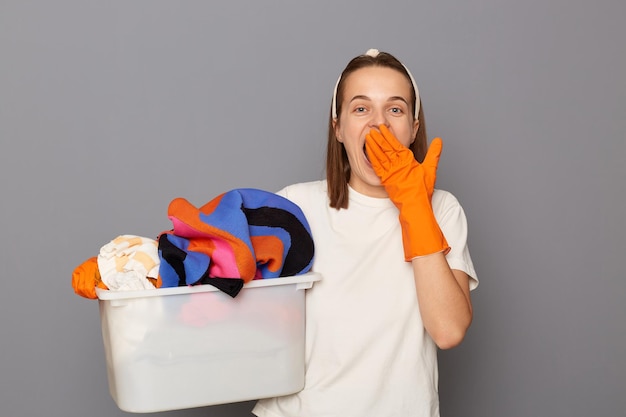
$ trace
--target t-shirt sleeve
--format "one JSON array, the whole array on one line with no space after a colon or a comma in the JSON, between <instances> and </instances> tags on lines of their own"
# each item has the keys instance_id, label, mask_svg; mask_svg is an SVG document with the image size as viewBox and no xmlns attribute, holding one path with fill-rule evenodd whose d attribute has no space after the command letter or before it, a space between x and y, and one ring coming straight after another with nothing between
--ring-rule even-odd
<instances>
[{"instance_id":1,"label":"t-shirt sleeve","mask_svg":"<svg viewBox=\"0 0 626 417\"><path fill-rule=\"evenodd\" d=\"M288 187L285 187L275 193L276 194L282 197L289 199L289 197L287 195L287 189L290 187L286 186Z\"/></svg>"},{"instance_id":2,"label":"t-shirt sleeve","mask_svg":"<svg viewBox=\"0 0 626 417\"><path fill-rule=\"evenodd\" d=\"M478 285L478 278L469 252L468 243L468 228L466 216L462 207L454 195L446 191L440 190L435 190L432 201L435 216L446 239L451 248L449 253L446 256L450 268L463 271L470 277L470 290L475 289Z\"/></svg>"},{"instance_id":3,"label":"t-shirt sleeve","mask_svg":"<svg viewBox=\"0 0 626 417\"><path fill-rule=\"evenodd\" d=\"M289 200L298 205L303 210L308 207L316 206L316 203L322 203L326 197L326 186L324 181L313 181L311 182L291 184L285 187L276 192L276 194Z\"/></svg>"}]
</instances>

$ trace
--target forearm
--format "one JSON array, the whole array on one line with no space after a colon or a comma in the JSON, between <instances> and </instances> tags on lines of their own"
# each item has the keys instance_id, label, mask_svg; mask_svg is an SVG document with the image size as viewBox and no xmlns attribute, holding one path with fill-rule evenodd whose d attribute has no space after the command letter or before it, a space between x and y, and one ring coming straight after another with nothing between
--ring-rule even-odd
<instances>
[{"instance_id":1,"label":"forearm","mask_svg":"<svg viewBox=\"0 0 626 417\"><path fill-rule=\"evenodd\" d=\"M472 309L469 291L469 277L464 272L451 270L442 252L427 256L419 257L412 260L417 296L424 326L437 345L442 349L451 348L461 343L472 320Z\"/></svg>"},{"instance_id":2,"label":"forearm","mask_svg":"<svg viewBox=\"0 0 626 417\"><path fill-rule=\"evenodd\" d=\"M373 129L366 135L366 148L373 168L391 199L398 209L401 228L405 260L412 262L420 311L425 328L439 347L445 349L458 345L463 339L472 319L472 311L469 293L469 277L463 271L451 271L444 254L451 249L441 230L432 208L432 196L434 192L437 168L442 148L441 138L434 138L421 165L416 161L413 153L396 138L385 125L380 125L378 130Z\"/></svg>"}]
</instances>

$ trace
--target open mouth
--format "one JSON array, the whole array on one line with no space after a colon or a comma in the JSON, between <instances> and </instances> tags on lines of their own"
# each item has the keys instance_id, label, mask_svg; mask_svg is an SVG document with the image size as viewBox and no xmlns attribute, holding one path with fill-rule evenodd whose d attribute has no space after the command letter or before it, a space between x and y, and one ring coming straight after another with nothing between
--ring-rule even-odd
<instances>
[{"instance_id":1,"label":"open mouth","mask_svg":"<svg viewBox=\"0 0 626 417\"><path fill-rule=\"evenodd\" d=\"M367 153L366 146L364 143L363 148L363 152L367 161L370 162L369 155Z\"/></svg>"}]
</instances>

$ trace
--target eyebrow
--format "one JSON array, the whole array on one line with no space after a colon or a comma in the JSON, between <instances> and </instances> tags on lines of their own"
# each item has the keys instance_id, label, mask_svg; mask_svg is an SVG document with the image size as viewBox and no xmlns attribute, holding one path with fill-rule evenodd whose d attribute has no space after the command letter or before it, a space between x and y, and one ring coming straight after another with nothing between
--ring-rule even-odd
<instances>
[{"instance_id":1,"label":"eyebrow","mask_svg":"<svg viewBox=\"0 0 626 417\"><path fill-rule=\"evenodd\" d=\"M405 98L401 96L392 96L387 99L387 102L400 101L404 102L408 107L409 104ZM355 95L350 101L350 102L361 99L362 100L371 101L371 98L367 96L363 95Z\"/></svg>"}]
</instances>

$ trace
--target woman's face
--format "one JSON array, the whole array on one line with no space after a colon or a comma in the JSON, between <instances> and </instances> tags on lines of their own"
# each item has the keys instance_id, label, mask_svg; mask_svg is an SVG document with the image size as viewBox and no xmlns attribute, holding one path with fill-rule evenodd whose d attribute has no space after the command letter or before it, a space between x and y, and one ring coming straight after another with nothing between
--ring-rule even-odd
<instances>
[{"instance_id":1,"label":"woman's face","mask_svg":"<svg viewBox=\"0 0 626 417\"><path fill-rule=\"evenodd\" d=\"M414 140L418 126L418 120L413 121L411 101L411 84L403 74L393 69L385 67L366 67L351 73L345 80L341 113L334 125L336 137L343 145L346 151L351 170L350 185L353 189L363 194L373 197L388 197L378 177L373 170L364 149L366 134L372 129L378 129L378 125L385 124L401 143L408 147Z\"/></svg>"}]
</instances>

